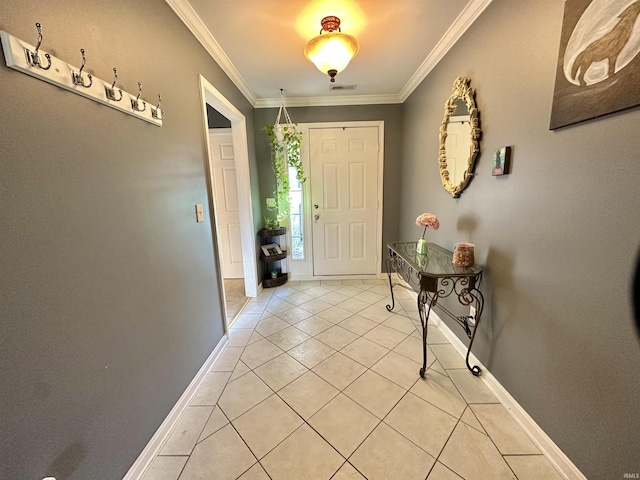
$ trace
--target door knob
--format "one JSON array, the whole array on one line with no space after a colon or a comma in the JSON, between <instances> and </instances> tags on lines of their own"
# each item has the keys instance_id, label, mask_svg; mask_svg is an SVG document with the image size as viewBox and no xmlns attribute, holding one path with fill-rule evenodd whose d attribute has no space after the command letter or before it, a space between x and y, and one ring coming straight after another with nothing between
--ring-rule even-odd
<instances>
[{"instance_id":1,"label":"door knob","mask_svg":"<svg viewBox=\"0 0 640 480\"><path fill-rule=\"evenodd\" d=\"M314 221L316 221L317 222L320 217L320 215L319 214L315 214L314 217Z\"/></svg>"},{"instance_id":2,"label":"door knob","mask_svg":"<svg viewBox=\"0 0 640 480\"><path fill-rule=\"evenodd\" d=\"M317 209L319 208L319 205L318 204L314 204L314 208Z\"/></svg>"}]
</instances>

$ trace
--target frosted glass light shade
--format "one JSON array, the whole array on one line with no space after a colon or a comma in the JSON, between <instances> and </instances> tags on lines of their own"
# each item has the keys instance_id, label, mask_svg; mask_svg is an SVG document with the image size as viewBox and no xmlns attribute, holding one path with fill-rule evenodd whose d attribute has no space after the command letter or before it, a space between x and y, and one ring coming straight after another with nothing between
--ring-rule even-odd
<instances>
[{"instance_id":1,"label":"frosted glass light shade","mask_svg":"<svg viewBox=\"0 0 640 480\"><path fill-rule=\"evenodd\" d=\"M321 72L329 74L333 80L333 76L346 68L350 61L359 52L359 46L358 42L353 36L339 32L328 32L317 36L310 40L306 45L304 51L305 57L309 59Z\"/></svg>"}]
</instances>

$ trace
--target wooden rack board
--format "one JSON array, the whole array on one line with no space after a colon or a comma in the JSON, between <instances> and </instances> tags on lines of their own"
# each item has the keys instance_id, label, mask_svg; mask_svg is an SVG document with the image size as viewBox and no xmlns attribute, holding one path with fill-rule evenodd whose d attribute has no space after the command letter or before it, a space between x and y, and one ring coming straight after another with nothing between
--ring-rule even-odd
<instances>
[{"instance_id":1,"label":"wooden rack board","mask_svg":"<svg viewBox=\"0 0 640 480\"><path fill-rule=\"evenodd\" d=\"M83 68L77 68L40 49L36 55L44 62L51 62L49 68L30 64L28 54L37 48L1 30L0 37L7 66L18 71L56 86L130 115L157 126L162 126L164 113L160 108L144 101L140 96L140 92L135 95L126 92L115 86L117 100L110 100L107 95L107 89L111 89L113 82L107 82L94 76L89 79L88 75L81 72ZM76 85L73 80L73 75L80 73L80 79L89 86ZM137 102L140 111L134 109L135 102Z\"/></svg>"}]
</instances>

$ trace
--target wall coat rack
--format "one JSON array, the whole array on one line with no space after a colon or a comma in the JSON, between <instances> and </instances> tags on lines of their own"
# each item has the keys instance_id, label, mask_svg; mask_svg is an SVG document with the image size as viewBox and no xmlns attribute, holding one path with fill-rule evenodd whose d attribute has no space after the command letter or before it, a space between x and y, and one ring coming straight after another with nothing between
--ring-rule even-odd
<instances>
[{"instance_id":1,"label":"wall coat rack","mask_svg":"<svg viewBox=\"0 0 640 480\"><path fill-rule=\"evenodd\" d=\"M36 46L31 45L1 30L0 37L7 66L11 68L49 83L133 116L157 126L163 126L164 112L161 108L161 95L158 94L158 106L150 106L141 98L142 92L142 83L138 82L138 94L129 94L116 86L118 77L117 69L113 67L114 77L113 82L107 82L83 72L88 59L84 49L79 49L82 61L80 69L75 67L41 50L42 36L41 25L37 23L38 42Z\"/></svg>"}]
</instances>

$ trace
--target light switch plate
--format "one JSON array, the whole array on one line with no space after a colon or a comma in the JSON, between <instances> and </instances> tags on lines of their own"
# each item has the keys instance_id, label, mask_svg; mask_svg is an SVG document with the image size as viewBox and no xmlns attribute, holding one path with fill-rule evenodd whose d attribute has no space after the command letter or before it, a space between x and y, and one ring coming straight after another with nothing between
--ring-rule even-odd
<instances>
[{"instance_id":1,"label":"light switch plate","mask_svg":"<svg viewBox=\"0 0 640 480\"><path fill-rule=\"evenodd\" d=\"M201 223L204 222L203 207L203 205L201 204L196 204L195 207L196 215L196 219L197 223Z\"/></svg>"}]
</instances>

